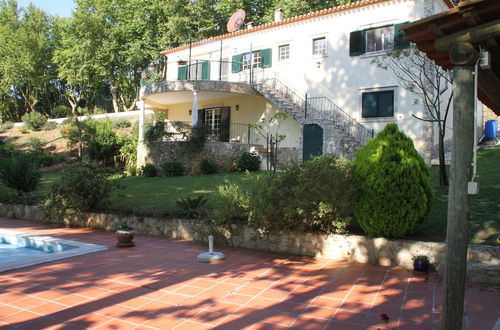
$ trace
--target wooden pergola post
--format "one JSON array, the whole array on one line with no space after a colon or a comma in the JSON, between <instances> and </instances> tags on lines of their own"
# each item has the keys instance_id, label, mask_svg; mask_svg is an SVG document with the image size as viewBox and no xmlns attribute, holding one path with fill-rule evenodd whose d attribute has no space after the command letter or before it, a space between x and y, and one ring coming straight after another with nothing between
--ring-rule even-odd
<instances>
[{"instance_id":1,"label":"wooden pergola post","mask_svg":"<svg viewBox=\"0 0 500 330\"><path fill-rule=\"evenodd\" d=\"M450 57L455 67L453 73L453 144L451 166L451 177L449 189L447 226L446 247L446 261L444 277L444 287L443 306L441 330L455 330L462 329L463 322L465 283L467 259L467 249L469 241L468 227L469 217L469 206L468 183L471 179L471 168L474 144L473 132L475 123L474 118L475 90L474 67L478 59L478 55L472 44L460 42L454 45L450 51Z\"/></svg>"}]
</instances>

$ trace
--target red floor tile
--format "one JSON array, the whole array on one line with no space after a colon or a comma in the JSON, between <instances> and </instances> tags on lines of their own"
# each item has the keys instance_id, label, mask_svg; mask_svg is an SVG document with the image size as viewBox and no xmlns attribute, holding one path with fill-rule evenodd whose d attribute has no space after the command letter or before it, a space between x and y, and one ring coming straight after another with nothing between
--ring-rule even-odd
<instances>
[{"instance_id":1,"label":"red floor tile","mask_svg":"<svg viewBox=\"0 0 500 330\"><path fill-rule=\"evenodd\" d=\"M0 324L1 328L54 329L169 329L174 327L178 329L276 329L289 327L295 329L384 329L387 325L380 320L381 313L390 315L389 327L401 329L438 329L442 296L442 281L433 274L427 275L416 274L404 269L343 262L244 249L221 247L228 257L225 262L216 264L201 264L196 261L196 256L207 248L194 242L169 240L159 237L137 235L135 248L123 249L115 247L113 233L83 229L50 227L28 221L0 218L0 227L109 246L108 250L0 273ZM500 293L492 289L475 286L467 286L465 306L470 329L491 329L500 313Z\"/></svg>"}]
</instances>

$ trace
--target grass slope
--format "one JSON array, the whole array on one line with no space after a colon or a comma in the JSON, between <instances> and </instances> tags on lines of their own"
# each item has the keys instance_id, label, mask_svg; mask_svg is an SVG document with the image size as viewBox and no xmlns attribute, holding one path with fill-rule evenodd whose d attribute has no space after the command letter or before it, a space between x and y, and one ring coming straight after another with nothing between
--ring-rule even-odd
<instances>
[{"instance_id":1,"label":"grass slope","mask_svg":"<svg viewBox=\"0 0 500 330\"><path fill-rule=\"evenodd\" d=\"M471 242L478 243L487 243L494 244L500 232L500 173L498 165L500 164L500 148L481 148L478 153L478 166L475 181L479 182L479 195L471 196L470 203L470 230ZM448 208L448 187L443 187L439 186L438 166L431 167L431 179L434 184L435 198L430 217L428 222L414 238L424 238L434 240L444 240L446 236L447 208Z\"/></svg>"}]
</instances>

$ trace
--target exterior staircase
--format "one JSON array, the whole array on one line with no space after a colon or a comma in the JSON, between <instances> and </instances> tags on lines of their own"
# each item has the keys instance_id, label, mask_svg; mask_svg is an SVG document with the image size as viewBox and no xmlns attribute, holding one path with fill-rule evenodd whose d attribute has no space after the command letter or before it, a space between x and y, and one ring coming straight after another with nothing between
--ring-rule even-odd
<instances>
[{"instance_id":1,"label":"exterior staircase","mask_svg":"<svg viewBox=\"0 0 500 330\"><path fill-rule=\"evenodd\" d=\"M373 131L368 129L355 120L329 99L325 97L317 97L311 98L303 97L297 92L275 77L264 77L253 83L254 88L277 107L288 114L292 118L303 125L306 124L318 124L323 128L325 137L323 142L325 146L323 153L332 153L344 156L348 158L352 158L357 150L366 144L369 138L373 136Z\"/></svg>"}]
</instances>

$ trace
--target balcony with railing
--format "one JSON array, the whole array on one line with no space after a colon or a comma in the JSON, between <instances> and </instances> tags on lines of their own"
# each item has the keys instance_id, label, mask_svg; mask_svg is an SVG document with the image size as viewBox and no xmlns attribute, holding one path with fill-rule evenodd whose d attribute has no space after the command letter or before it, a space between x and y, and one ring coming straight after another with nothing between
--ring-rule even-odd
<instances>
[{"instance_id":1,"label":"balcony with railing","mask_svg":"<svg viewBox=\"0 0 500 330\"><path fill-rule=\"evenodd\" d=\"M225 142L258 145L262 146L266 145L266 137L253 128L252 124L238 123L229 123L227 124L222 124L219 126L214 126L204 125L202 128L205 136L205 140L211 142ZM164 121L164 129L163 140L168 141L187 141L192 135L192 127L191 122L179 121Z\"/></svg>"}]
</instances>

